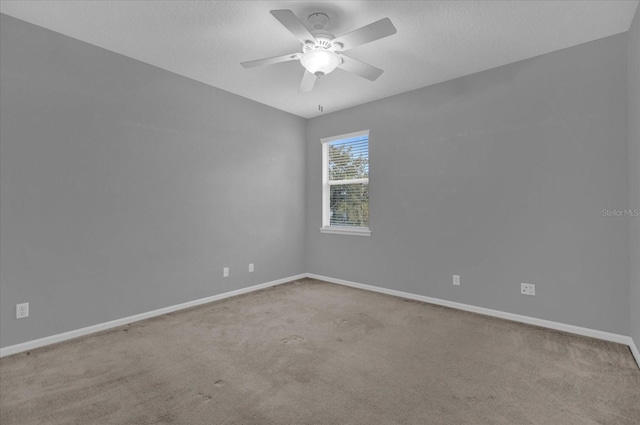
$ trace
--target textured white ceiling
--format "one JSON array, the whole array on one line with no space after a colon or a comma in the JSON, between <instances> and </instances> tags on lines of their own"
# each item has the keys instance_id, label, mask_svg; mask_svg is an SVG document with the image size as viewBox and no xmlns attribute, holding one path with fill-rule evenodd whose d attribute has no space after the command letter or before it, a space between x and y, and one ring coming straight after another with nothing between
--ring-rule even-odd
<instances>
[{"instance_id":1,"label":"textured white ceiling","mask_svg":"<svg viewBox=\"0 0 640 425\"><path fill-rule=\"evenodd\" d=\"M319 115L318 104L324 105L324 114L480 71L619 33L629 29L638 1L355 1L4 1L0 1L0 12L159 67L285 111L307 118ZM312 12L323 12L330 16L329 30L337 36L388 16L397 28L397 34L351 50L350 56L386 70L374 83L339 69L319 80L313 92L304 94L297 91L304 70L297 61L250 69L241 68L240 62L300 51L300 43L268 12L273 9L290 9L304 22Z\"/></svg>"}]
</instances>

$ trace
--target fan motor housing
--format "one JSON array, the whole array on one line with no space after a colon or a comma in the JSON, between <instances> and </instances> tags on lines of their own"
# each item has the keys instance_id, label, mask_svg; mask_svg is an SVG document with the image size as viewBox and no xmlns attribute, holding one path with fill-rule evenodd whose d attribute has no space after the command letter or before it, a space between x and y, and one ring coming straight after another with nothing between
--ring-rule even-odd
<instances>
[{"instance_id":1,"label":"fan motor housing","mask_svg":"<svg viewBox=\"0 0 640 425\"><path fill-rule=\"evenodd\" d=\"M343 47L340 43L333 43L333 35L324 32L322 33L315 32L311 34L315 36L315 42L309 41L303 45L303 53L312 50L316 50L321 49L334 51L339 50Z\"/></svg>"}]
</instances>

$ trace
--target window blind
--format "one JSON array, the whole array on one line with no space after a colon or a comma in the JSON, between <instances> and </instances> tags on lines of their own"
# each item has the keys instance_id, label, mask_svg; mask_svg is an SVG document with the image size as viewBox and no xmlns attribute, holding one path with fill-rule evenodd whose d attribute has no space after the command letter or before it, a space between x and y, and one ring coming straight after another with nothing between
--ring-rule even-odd
<instances>
[{"instance_id":1,"label":"window blind","mask_svg":"<svg viewBox=\"0 0 640 425\"><path fill-rule=\"evenodd\" d=\"M369 158L368 135L360 135L355 137L338 140L328 143L327 161L328 173L330 226L369 227L369 192L368 188L369 178Z\"/></svg>"}]
</instances>

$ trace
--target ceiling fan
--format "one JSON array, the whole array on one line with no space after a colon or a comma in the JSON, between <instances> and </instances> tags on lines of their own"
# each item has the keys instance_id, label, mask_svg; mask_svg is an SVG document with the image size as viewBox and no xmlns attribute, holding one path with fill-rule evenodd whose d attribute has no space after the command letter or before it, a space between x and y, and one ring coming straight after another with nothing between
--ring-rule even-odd
<instances>
[{"instance_id":1,"label":"ceiling fan","mask_svg":"<svg viewBox=\"0 0 640 425\"><path fill-rule=\"evenodd\" d=\"M312 90L317 79L331 72L337 68L350 72L372 81L376 80L383 72L383 70L355 59L342 53L355 47L395 34L397 31L389 18L382 19L338 37L325 30L329 22L329 17L325 14L320 12L312 14L307 18L311 31L301 22L291 10L273 10L269 12L302 43L302 51L284 55L240 63L245 68L250 68L290 61L299 60L305 70L299 89L300 92L308 92Z\"/></svg>"}]
</instances>

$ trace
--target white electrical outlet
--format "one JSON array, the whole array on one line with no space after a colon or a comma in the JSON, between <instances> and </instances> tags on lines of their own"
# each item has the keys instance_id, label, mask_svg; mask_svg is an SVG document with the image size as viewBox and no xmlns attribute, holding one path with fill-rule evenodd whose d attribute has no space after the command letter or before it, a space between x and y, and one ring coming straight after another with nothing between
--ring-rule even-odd
<instances>
[{"instance_id":1,"label":"white electrical outlet","mask_svg":"<svg viewBox=\"0 0 640 425\"><path fill-rule=\"evenodd\" d=\"M535 284L523 283L521 283L521 293L522 295L526 295L535 296Z\"/></svg>"},{"instance_id":2,"label":"white electrical outlet","mask_svg":"<svg viewBox=\"0 0 640 425\"><path fill-rule=\"evenodd\" d=\"M223 277L229 277L229 267L224 267L223 270Z\"/></svg>"},{"instance_id":3,"label":"white electrical outlet","mask_svg":"<svg viewBox=\"0 0 640 425\"><path fill-rule=\"evenodd\" d=\"M29 316L29 303L22 303L16 305L16 319L25 318Z\"/></svg>"},{"instance_id":4,"label":"white electrical outlet","mask_svg":"<svg viewBox=\"0 0 640 425\"><path fill-rule=\"evenodd\" d=\"M254 272L254 264L252 263L250 263L248 267L248 271L250 272Z\"/></svg>"},{"instance_id":5,"label":"white electrical outlet","mask_svg":"<svg viewBox=\"0 0 640 425\"><path fill-rule=\"evenodd\" d=\"M460 285L460 276L458 275L453 275L453 285L457 285L456 286Z\"/></svg>"}]
</instances>

